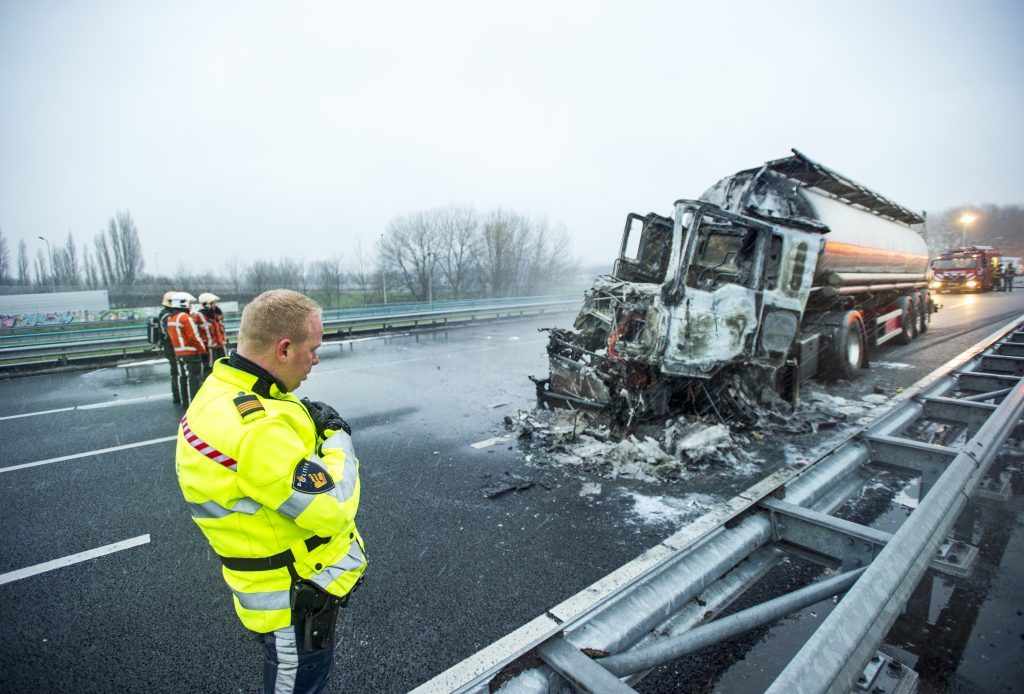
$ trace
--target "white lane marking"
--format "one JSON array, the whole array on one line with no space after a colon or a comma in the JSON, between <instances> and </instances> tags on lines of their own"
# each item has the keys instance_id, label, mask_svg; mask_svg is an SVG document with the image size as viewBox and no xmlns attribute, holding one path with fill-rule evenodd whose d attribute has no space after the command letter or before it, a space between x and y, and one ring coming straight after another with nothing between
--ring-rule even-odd
<instances>
[{"instance_id":1,"label":"white lane marking","mask_svg":"<svg viewBox=\"0 0 1024 694\"><path fill-rule=\"evenodd\" d=\"M508 440L509 440L509 437L496 437L489 439L470 444L472 448L479 449L485 448Z\"/></svg>"},{"instance_id":2,"label":"white lane marking","mask_svg":"<svg viewBox=\"0 0 1024 694\"><path fill-rule=\"evenodd\" d=\"M66 408L61 408L42 411L25 413L0 417L0 421L20 418L36 416L57 413L71 411L75 409L75 407L64 407Z\"/></svg>"},{"instance_id":3,"label":"white lane marking","mask_svg":"<svg viewBox=\"0 0 1024 694\"><path fill-rule=\"evenodd\" d=\"M148 534L82 552L33 566L5 573L0 575L0 585L36 575L84 561L148 543L152 540Z\"/></svg>"},{"instance_id":4,"label":"white lane marking","mask_svg":"<svg viewBox=\"0 0 1024 694\"><path fill-rule=\"evenodd\" d=\"M79 406L75 409L85 410L112 407L134 403L158 399L166 399L170 398L170 394L160 394L114 401L110 401Z\"/></svg>"},{"instance_id":5,"label":"white lane marking","mask_svg":"<svg viewBox=\"0 0 1024 694\"><path fill-rule=\"evenodd\" d=\"M112 452L140 447L162 443L176 440L177 435L149 440L90 451L22 464L4 467L0 467L0 473L10 472L21 469L70 460L99 455Z\"/></svg>"},{"instance_id":6,"label":"white lane marking","mask_svg":"<svg viewBox=\"0 0 1024 694\"><path fill-rule=\"evenodd\" d=\"M168 393L143 397L89 404L21 414L4 416L0 416L0 421L65 412L80 410L87 410L126 405L134 403L157 399L166 399L170 397Z\"/></svg>"}]
</instances>

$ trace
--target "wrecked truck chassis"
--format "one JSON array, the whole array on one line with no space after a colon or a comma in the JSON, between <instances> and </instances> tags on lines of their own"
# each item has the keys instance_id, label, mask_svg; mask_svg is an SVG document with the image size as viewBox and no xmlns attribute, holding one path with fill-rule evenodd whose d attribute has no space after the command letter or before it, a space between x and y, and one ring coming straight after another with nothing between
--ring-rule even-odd
<instances>
[{"instance_id":1,"label":"wrecked truck chassis","mask_svg":"<svg viewBox=\"0 0 1024 694\"><path fill-rule=\"evenodd\" d=\"M618 435L629 436L641 421L665 417L675 411L687 411L714 416L721 422L752 422L757 420L764 395L761 391L766 382L775 393L778 389L774 382L778 368L745 360L740 370L733 364L724 365L708 378L682 377L664 374L656 366L635 358L597 353L578 344L579 336L571 330L543 327L540 332L548 332L549 377L545 379L530 377L536 386L538 404L543 407L559 407L585 410L607 418L609 427Z\"/></svg>"}]
</instances>

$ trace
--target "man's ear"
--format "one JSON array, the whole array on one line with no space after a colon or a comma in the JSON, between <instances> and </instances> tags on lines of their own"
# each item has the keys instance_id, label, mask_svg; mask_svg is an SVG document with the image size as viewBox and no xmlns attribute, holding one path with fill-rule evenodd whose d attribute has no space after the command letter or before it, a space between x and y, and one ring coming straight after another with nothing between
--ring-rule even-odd
<instances>
[{"instance_id":1,"label":"man's ear","mask_svg":"<svg viewBox=\"0 0 1024 694\"><path fill-rule=\"evenodd\" d=\"M279 340L275 347L275 356L281 361L287 360L292 343L291 339L286 338Z\"/></svg>"}]
</instances>

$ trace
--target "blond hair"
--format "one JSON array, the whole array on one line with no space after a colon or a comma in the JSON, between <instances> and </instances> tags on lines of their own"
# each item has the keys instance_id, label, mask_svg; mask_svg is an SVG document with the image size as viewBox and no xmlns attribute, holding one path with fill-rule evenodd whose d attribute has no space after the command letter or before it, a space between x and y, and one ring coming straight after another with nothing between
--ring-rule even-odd
<instances>
[{"instance_id":1,"label":"blond hair","mask_svg":"<svg viewBox=\"0 0 1024 694\"><path fill-rule=\"evenodd\" d=\"M261 353L266 352L283 339L289 339L295 342L301 342L309 338L310 316L321 314L322 309L316 302L301 293L286 289L275 289L266 291L258 296L243 309L239 331L239 346L241 352Z\"/></svg>"}]
</instances>

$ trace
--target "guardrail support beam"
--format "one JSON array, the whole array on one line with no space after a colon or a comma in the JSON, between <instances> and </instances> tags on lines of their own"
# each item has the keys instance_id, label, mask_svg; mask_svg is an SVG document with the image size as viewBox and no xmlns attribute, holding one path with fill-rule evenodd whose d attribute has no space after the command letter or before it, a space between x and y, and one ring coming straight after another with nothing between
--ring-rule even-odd
<instances>
[{"instance_id":1,"label":"guardrail support beam","mask_svg":"<svg viewBox=\"0 0 1024 694\"><path fill-rule=\"evenodd\" d=\"M571 683L578 692L597 694L630 694L635 691L603 667L559 636L537 646L537 653L550 667Z\"/></svg>"},{"instance_id":2,"label":"guardrail support beam","mask_svg":"<svg viewBox=\"0 0 1024 694\"><path fill-rule=\"evenodd\" d=\"M803 507L774 499L764 499L758 505L769 513L776 540L816 554L826 559L818 562L835 568L834 560L841 562L844 571L865 567L891 538L891 534Z\"/></svg>"}]
</instances>

